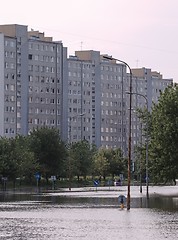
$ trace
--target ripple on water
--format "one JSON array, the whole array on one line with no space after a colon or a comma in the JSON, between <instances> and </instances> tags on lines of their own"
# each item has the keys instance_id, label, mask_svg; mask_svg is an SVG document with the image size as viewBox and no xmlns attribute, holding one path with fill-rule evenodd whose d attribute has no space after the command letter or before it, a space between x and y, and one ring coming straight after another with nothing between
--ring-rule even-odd
<instances>
[{"instance_id":1,"label":"ripple on water","mask_svg":"<svg viewBox=\"0 0 178 240\"><path fill-rule=\"evenodd\" d=\"M37 211L34 209L29 209L29 211L7 211L1 212L0 221L0 239L15 239L13 240L21 239L25 240L34 239L43 240L41 239L50 240L65 239L63 240L72 239L83 239L90 240L94 238L96 240L124 239L145 240L149 240L153 238L157 240L161 240L165 238L171 240L177 239L178 232L177 225L178 213L172 213L156 210L135 208L128 211L126 209L122 210L115 208L53 208L51 205L51 208L42 208Z\"/></svg>"}]
</instances>

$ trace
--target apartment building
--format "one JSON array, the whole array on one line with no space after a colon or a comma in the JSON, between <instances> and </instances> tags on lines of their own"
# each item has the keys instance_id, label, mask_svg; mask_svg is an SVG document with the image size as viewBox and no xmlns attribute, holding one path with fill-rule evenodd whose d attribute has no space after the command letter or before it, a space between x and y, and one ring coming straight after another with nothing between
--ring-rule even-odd
<instances>
[{"instance_id":1,"label":"apartment building","mask_svg":"<svg viewBox=\"0 0 178 240\"><path fill-rule=\"evenodd\" d=\"M101 103L100 96L100 56L99 52L95 51L77 51L74 56L70 56L68 60L68 104L69 108L68 115L68 130L69 136L68 138L70 142L77 141L83 139L100 146L100 131L98 131L100 128L100 101Z\"/></svg>"},{"instance_id":2,"label":"apartment building","mask_svg":"<svg viewBox=\"0 0 178 240\"><path fill-rule=\"evenodd\" d=\"M28 127L29 131L35 128L43 126L54 127L60 130L61 136L65 135L65 121L63 121L65 115L64 111L68 112L66 108L67 107L63 108L64 98L65 81L67 78L66 66L67 58L67 51L63 46L62 42L54 42L51 37L45 37L44 34L33 30L28 32L28 75L29 93L28 91L29 99L29 108Z\"/></svg>"},{"instance_id":3,"label":"apartment building","mask_svg":"<svg viewBox=\"0 0 178 240\"><path fill-rule=\"evenodd\" d=\"M67 50L61 41L53 41L53 37L46 37L44 33L32 30L28 31L27 26L19 25L0 25L0 108L1 112L0 119L0 136L13 137L19 134L27 135L32 130L43 126L54 127L60 130L60 135L64 141L73 142L79 141L85 139L98 147L102 146L106 148L121 148L126 155L128 147L129 118L129 95L125 93L129 91L130 81L130 75L125 64L119 63L118 61L106 59L99 51L90 50L84 51L76 51L74 56L67 57ZM141 123L136 114L135 110L146 106L144 95L148 102L148 109L151 110L152 103L157 101L161 90L162 91L174 81L171 79L164 79L161 74L146 68L132 69L132 124L131 128L132 132L132 152L134 152L134 148L141 139Z\"/></svg>"},{"instance_id":4,"label":"apartment building","mask_svg":"<svg viewBox=\"0 0 178 240\"><path fill-rule=\"evenodd\" d=\"M124 89L126 89L127 81L126 67L122 64L119 64L115 62L111 62L102 57L99 51L94 51L76 51L74 56L70 56L68 60L68 70L69 76L68 80L69 86L68 96L69 106L69 125L70 141L76 141L81 139L85 139L99 147L102 146L108 148L120 147L126 151L126 95Z\"/></svg>"},{"instance_id":5,"label":"apartment building","mask_svg":"<svg viewBox=\"0 0 178 240\"><path fill-rule=\"evenodd\" d=\"M132 69L133 78L132 85L133 85L132 92L133 92L132 99L132 129L131 133L132 141L132 159L134 163L135 155L135 150L134 152L135 147L139 145L144 144L147 136L146 136L144 131L142 130L146 128L141 119L139 119L137 112L137 108L142 109L147 108L149 112L150 111L151 111L152 104L157 102L161 91L162 93L165 89L167 87L173 83L173 79L164 79L162 75L160 73L147 68L139 68L135 69Z\"/></svg>"},{"instance_id":6,"label":"apartment building","mask_svg":"<svg viewBox=\"0 0 178 240\"><path fill-rule=\"evenodd\" d=\"M52 37L45 37L44 33L32 30L28 32L27 26L19 25L0 25L0 53L1 69L0 74L1 94L0 93L1 102L0 106L2 114L0 118L0 135L2 136L13 137L18 134L26 135L34 128L45 126L59 128L62 138L67 138L67 126L66 122L67 114L67 106L65 106L66 101L64 99L67 95L67 86L66 82L67 76L67 49L63 47L62 41L54 42Z\"/></svg>"},{"instance_id":7,"label":"apartment building","mask_svg":"<svg viewBox=\"0 0 178 240\"><path fill-rule=\"evenodd\" d=\"M0 96L1 100L0 107L1 114L0 119L0 136L13 137L19 134L26 134L28 130L27 121L28 123L28 57L27 59L28 54L27 27L18 25L0 25L0 57L1 67L0 76L1 92Z\"/></svg>"},{"instance_id":8,"label":"apartment building","mask_svg":"<svg viewBox=\"0 0 178 240\"><path fill-rule=\"evenodd\" d=\"M77 51L74 56L70 56L68 59L68 71L69 75L68 80L68 103L69 107L68 118L68 139L73 142L85 139L92 143L96 144L98 147L102 146L106 148L121 148L126 156L127 152L128 146L129 120L130 104L129 100L130 98L127 93L130 89L130 73L127 72L126 65L119 63L114 60L110 60L103 57L99 51ZM143 137L142 131L144 127L136 112L137 108L146 108L150 111L153 102L157 102L161 91L163 90L174 81L171 79L163 79L162 75L159 73L146 68L141 68L139 69L132 69L132 101L131 118L132 156L132 161L134 161L134 150L140 141L145 142L145 136Z\"/></svg>"}]
</instances>

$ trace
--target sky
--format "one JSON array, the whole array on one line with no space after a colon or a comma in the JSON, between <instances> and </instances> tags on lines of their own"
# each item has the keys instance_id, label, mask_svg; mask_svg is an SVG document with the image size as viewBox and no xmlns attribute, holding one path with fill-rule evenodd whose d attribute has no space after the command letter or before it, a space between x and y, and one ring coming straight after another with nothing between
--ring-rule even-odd
<instances>
[{"instance_id":1,"label":"sky","mask_svg":"<svg viewBox=\"0 0 178 240\"><path fill-rule=\"evenodd\" d=\"M178 82L178 16L177 12L178 6L178 0L53 0L49 1L39 0L32 0L28 1L20 0L15 0L4 1L2 0L1 5L0 24L20 24L28 26L28 30L33 29L45 33L45 36L53 37L53 40L57 41L61 40L63 44L68 50L68 55L74 55L77 50L93 50L100 51L101 54L108 54L115 58L125 61L132 68L139 68L143 67L150 68L154 71L160 72L164 78L173 78L173 82Z\"/></svg>"}]
</instances>

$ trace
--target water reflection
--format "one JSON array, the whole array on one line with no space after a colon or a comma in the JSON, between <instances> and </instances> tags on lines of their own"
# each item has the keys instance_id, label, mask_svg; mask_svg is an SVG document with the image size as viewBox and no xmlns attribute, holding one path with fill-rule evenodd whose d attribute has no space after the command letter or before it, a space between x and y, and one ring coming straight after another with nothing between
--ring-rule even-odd
<instances>
[{"instance_id":1,"label":"water reflection","mask_svg":"<svg viewBox=\"0 0 178 240\"><path fill-rule=\"evenodd\" d=\"M20 194L10 193L0 195L0 239L28 240L31 239L45 240L70 239L82 239L91 240L93 237L96 240L124 239L141 240L149 240L153 238L160 240L165 239L172 240L177 239L178 231L178 197L173 193L165 195L163 189L158 191L150 189L150 197L148 201L144 195L140 195L137 188L132 188L131 209L130 211L120 209L118 202L118 194L126 194L126 189L123 189L107 191L104 189L101 191L72 191L46 192L26 194L21 192Z\"/></svg>"}]
</instances>

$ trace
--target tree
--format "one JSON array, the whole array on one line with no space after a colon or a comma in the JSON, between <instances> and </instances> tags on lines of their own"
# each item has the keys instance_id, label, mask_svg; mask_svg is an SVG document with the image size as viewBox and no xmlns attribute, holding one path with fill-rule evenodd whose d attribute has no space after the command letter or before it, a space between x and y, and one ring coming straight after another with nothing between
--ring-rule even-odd
<instances>
[{"instance_id":1,"label":"tree","mask_svg":"<svg viewBox=\"0 0 178 240\"><path fill-rule=\"evenodd\" d=\"M98 151L95 155L94 159L95 171L105 179L105 178L107 174L111 174L113 179L115 175L119 175L121 173L125 173L127 168L127 166L126 159L124 158L122 153L120 149L104 149L102 148L98 150Z\"/></svg>"},{"instance_id":2,"label":"tree","mask_svg":"<svg viewBox=\"0 0 178 240\"><path fill-rule=\"evenodd\" d=\"M78 176L78 180L80 176L84 176L84 180L89 173L90 175L92 164L92 160L93 152L95 149L95 147L90 145L88 141L84 140L72 144L70 149L69 152L70 163L69 161L70 166L70 170L71 170L73 174L71 175L75 175Z\"/></svg>"},{"instance_id":3,"label":"tree","mask_svg":"<svg viewBox=\"0 0 178 240\"><path fill-rule=\"evenodd\" d=\"M105 152L108 150L101 148L100 148L94 156L94 169L96 174L101 176L105 179L107 175L109 172L109 166L110 168L109 162L107 158Z\"/></svg>"},{"instance_id":4,"label":"tree","mask_svg":"<svg viewBox=\"0 0 178 240\"><path fill-rule=\"evenodd\" d=\"M153 105L151 119L152 117L151 140L149 148L151 149L149 157L150 161L149 167L150 165L150 171L152 179L156 182L164 181L165 182L175 180L178 176L178 85L168 86L163 93L161 93L158 103Z\"/></svg>"},{"instance_id":5,"label":"tree","mask_svg":"<svg viewBox=\"0 0 178 240\"><path fill-rule=\"evenodd\" d=\"M9 139L1 137L0 142L0 172L3 177L6 177L10 175L10 163L9 165L10 160L10 156L11 152L10 147L10 143Z\"/></svg>"},{"instance_id":6,"label":"tree","mask_svg":"<svg viewBox=\"0 0 178 240\"><path fill-rule=\"evenodd\" d=\"M61 141L58 130L54 128L50 128L44 127L39 129L35 129L30 135L30 141L31 149L34 151L35 157L40 166L40 171L41 173L46 179L48 182L48 178L52 175L56 175L58 176L62 173L63 169L64 161L66 158L66 150L64 142Z\"/></svg>"},{"instance_id":7,"label":"tree","mask_svg":"<svg viewBox=\"0 0 178 240\"><path fill-rule=\"evenodd\" d=\"M109 162L110 167L109 171L112 176L113 180L114 178L114 176L117 175L126 173L127 169L127 159L123 157L123 153L122 153L121 149L117 148L119 149L110 149L108 150L108 154L105 154L107 155L105 156L110 155L107 157Z\"/></svg>"},{"instance_id":8,"label":"tree","mask_svg":"<svg viewBox=\"0 0 178 240\"><path fill-rule=\"evenodd\" d=\"M149 147L149 143L151 128L152 124L151 119L151 112L148 111L147 107L143 107L145 108L138 108L137 111L137 115L139 119L141 134L140 142L137 143L137 146L135 146L134 151L136 159L136 164L134 168L134 177L138 178L136 179L140 178L140 181L144 180L145 182L146 176L146 171L147 167L146 164L147 160L146 159L148 156L145 155L148 153ZM148 144L147 146L147 142L148 140ZM147 148L148 146L148 150ZM139 175L141 176L138 176Z\"/></svg>"},{"instance_id":9,"label":"tree","mask_svg":"<svg viewBox=\"0 0 178 240\"><path fill-rule=\"evenodd\" d=\"M11 139L12 143L12 145L14 145L13 155L12 159L16 162L17 166L18 177L22 178L25 177L28 181L32 181L32 177L33 177L35 172L38 171L39 167L39 165L36 160L34 154L34 152L30 149L30 145L28 136L22 136L18 135L13 139Z\"/></svg>"},{"instance_id":10,"label":"tree","mask_svg":"<svg viewBox=\"0 0 178 240\"><path fill-rule=\"evenodd\" d=\"M28 141L27 137L21 136L17 136L14 138L8 138L10 139L5 138L1 138L0 143L0 173L5 177L9 177L7 178L13 180L15 187L16 178L18 177L22 178L23 177L27 178L31 178L34 173L38 167L38 165L35 160L33 152L29 149Z\"/></svg>"}]
</instances>

